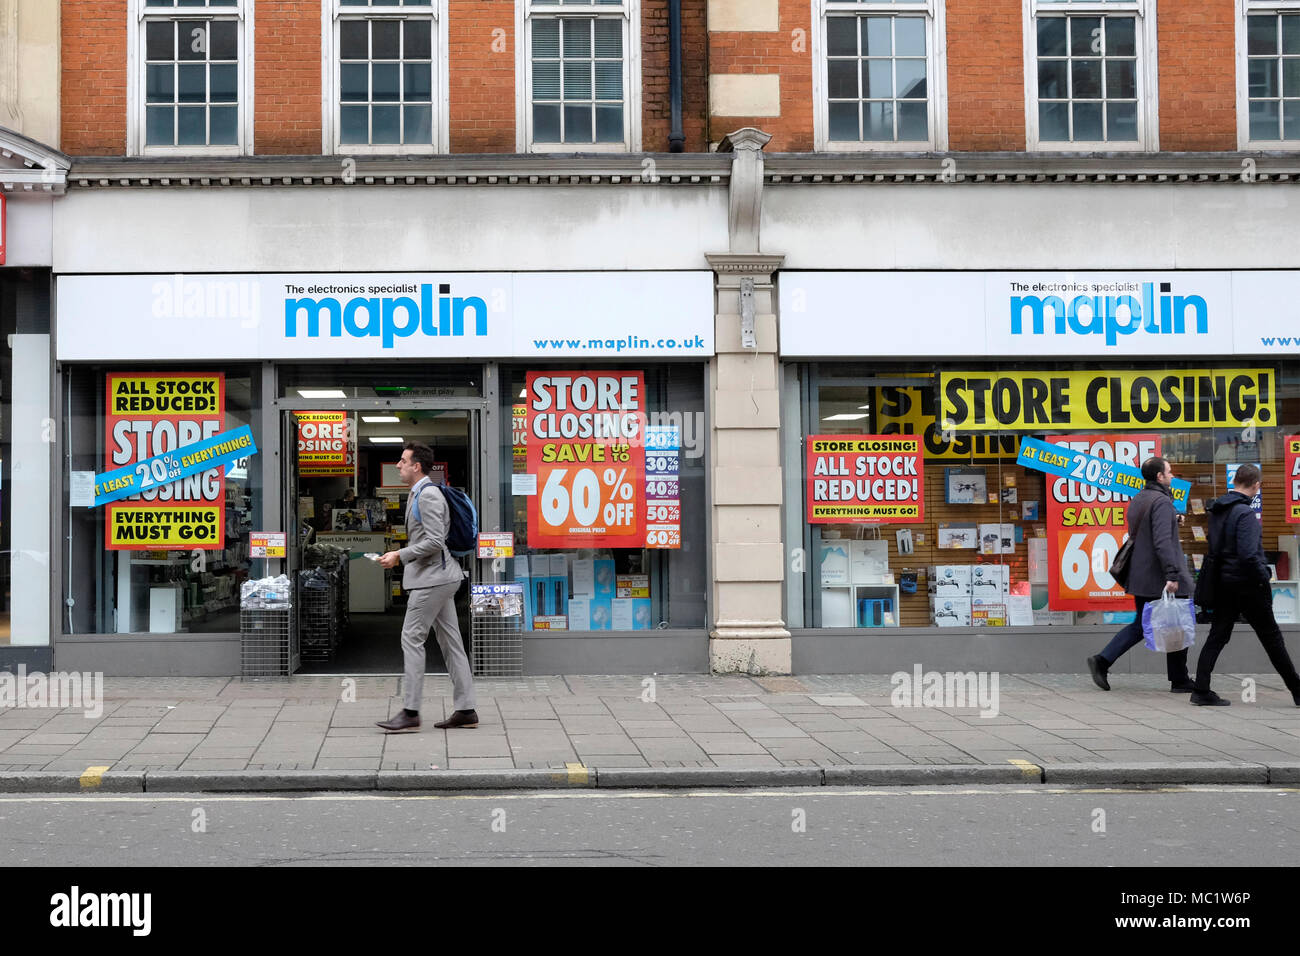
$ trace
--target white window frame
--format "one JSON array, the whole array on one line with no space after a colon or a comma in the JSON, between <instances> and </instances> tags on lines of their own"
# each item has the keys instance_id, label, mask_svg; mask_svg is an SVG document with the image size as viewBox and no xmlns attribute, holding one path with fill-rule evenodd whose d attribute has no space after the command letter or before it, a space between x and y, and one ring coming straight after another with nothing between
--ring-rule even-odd
<instances>
[{"instance_id":1,"label":"white window frame","mask_svg":"<svg viewBox=\"0 0 1300 956\"><path fill-rule=\"evenodd\" d=\"M1026 115L1026 151L1056 152L1159 152L1158 51L1158 33L1156 15L1157 0L1066 0L1062 3L1043 0L1023 0L1023 30ZM1137 113L1138 137L1135 142L1094 141L1044 142L1039 141L1037 47L1037 17L1041 15L1131 15L1135 17L1135 43L1137 58Z\"/></svg>"},{"instance_id":2,"label":"white window frame","mask_svg":"<svg viewBox=\"0 0 1300 956\"><path fill-rule=\"evenodd\" d=\"M449 153L449 113L448 0L435 0L427 7L402 6L401 2L370 6L344 6L337 0L322 0L322 154L327 155L389 155L396 154L431 155ZM433 140L431 144L341 144L340 114L341 64L337 54L340 48L340 23L344 19L432 19L434 50L432 104L435 113L432 124Z\"/></svg>"},{"instance_id":3,"label":"white window frame","mask_svg":"<svg viewBox=\"0 0 1300 956\"><path fill-rule=\"evenodd\" d=\"M1236 46L1236 103L1238 148L1242 150L1280 150L1291 151L1300 150L1300 140L1264 140L1254 141L1250 139L1247 28L1247 18L1251 15L1276 15L1282 13L1300 13L1300 0L1236 0L1235 42Z\"/></svg>"},{"instance_id":4,"label":"white window frame","mask_svg":"<svg viewBox=\"0 0 1300 956\"><path fill-rule=\"evenodd\" d=\"M127 0L127 136L126 151L128 156L233 156L252 155L254 147L254 111L251 99L254 88L254 0L238 0L233 7L146 7L146 0ZM233 19L237 19L240 25L237 31L238 55L238 141L236 145L200 146L146 146L146 63L145 34L147 22L165 19Z\"/></svg>"},{"instance_id":5,"label":"white window frame","mask_svg":"<svg viewBox=\"0 0 1300 956\"><path fill-rule=\"evenodd\" d=\"M560 3L538 4L530 0L515 0L516 98L516 151L520 153L626 153L642 151L642 115L641 38L641 0L622 0L621 4L568 4ZM624 70L624 143L532 143L531 82L531 31L534 18L549 15L583 18L621 16L623 24Z\"/></svg>"},{"instance_id":6,"label":"white window frame","mask_svg":"<svg viewBox=\"0 0 1300 956\"><path fill-rule=\"evenodd\" d=\"M812 0L812 21L814 25L811 48L814 67L812 85L814 129L814 149L819 152L863 152L946 151L948 147L948 112L946 23L945 12L946 0L868 0L861 2L846 0ZM827 46L826 35L828 15L845 13L893 15L922 14L926 17L927 71L927 112L930 137L928 141L832 141L829 137L829 101L827 85Z\"/></svg>"}]
</instances>

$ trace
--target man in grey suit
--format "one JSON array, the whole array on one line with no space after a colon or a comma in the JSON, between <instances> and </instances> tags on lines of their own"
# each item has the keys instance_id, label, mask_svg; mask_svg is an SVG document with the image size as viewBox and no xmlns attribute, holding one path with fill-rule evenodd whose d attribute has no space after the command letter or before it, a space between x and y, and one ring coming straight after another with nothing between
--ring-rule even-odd
<instances>
[{"instance_id":1,"label":"man in grey suit","mask_svg":"<svg viewBox=\"0 0 1300 956\"><path fill-rule=\"evenodd\" d=\"M401 639L404 657L404 711L378 726L388 733L416 732L421 727L419 714L425 670L425 642L432 626L447 666L453 687L454 714L434 726L440 729L478 726L471 669L462 644L454 598L466 574L444 545L451 517L443 494L428 476L434 465L434 451L423 443L407 442L397 466L401 478L411 489L406 509L407 547L381 555L378 562L388 569L403 565L403 585L409 596Z\"/></svg>"}]
</instances>

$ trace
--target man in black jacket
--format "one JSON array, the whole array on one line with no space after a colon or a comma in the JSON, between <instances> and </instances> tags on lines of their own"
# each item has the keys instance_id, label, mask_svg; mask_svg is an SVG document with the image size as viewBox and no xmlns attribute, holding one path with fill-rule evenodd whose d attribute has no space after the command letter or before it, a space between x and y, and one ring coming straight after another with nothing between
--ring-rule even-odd
<instances>
[{"instance_id":1,"label":"man in black jacket","mask_svg":"<svg viewBox=\"0 0 1300 956\"><path fill-rule=\"evenodd\" d=\"M1220 653L1229 640L1238 615L1244 615L1265 649L1272 664L1290 691L1296 704L1300 707L1300 678L1289 655L1272 610L1271 576L1263 548L1261 525L1251 507L1252 500L1260 492L1261 470L1253 464L1241 464L1233 479L1234 490L1210 503L1209 544L1219 575L1210 633L1198 660L1195 688L1190 699L1193 704L1225 706L1231 703L1210 690L1212 671Z\"/></svg>"}]
</instances>

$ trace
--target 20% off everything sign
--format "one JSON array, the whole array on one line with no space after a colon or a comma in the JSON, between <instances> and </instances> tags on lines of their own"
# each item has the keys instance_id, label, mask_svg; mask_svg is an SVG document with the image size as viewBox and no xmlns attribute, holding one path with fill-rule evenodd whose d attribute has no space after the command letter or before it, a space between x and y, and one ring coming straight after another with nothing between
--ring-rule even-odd
<instances>
[{"instance_id":1,"label":"20% off everything sign","mask_svg":"<svg viewBox=\"0 0 1300 956\"><path fill-rule=\"evenodd\" d=\"M643 372L548 372L529 372L526 377L527 432L527 468L537 479L538 493L528 499L528 546L535 548L641 548L645 546L645 389Z\"/></svg>"}]
</instances>

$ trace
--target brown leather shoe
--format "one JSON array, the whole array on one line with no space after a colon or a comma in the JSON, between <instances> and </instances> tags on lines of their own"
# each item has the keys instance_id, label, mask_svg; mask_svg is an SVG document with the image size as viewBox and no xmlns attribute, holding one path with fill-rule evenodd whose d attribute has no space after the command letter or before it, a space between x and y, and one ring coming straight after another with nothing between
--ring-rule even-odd
<instances>
[{"instance_id":1,"label":"brown leather shoe","mask_svg":"<svg viewBox=\"0 0 1300 956\"><path fill-rule=\"evenodd\" d=\"M387 733L401 733L418 732L421 724L419 716L409 716L403 711L387 721L377 722L377 726Z\"/></svg>"},{"instance_id":2,"label":"brown leather shoe","mask_svg":"<svg viewBox=\"0 0 1300 956\"><path fill-rule=\"evenodd\" d=\"M459 728L475 728L478 724L478 716L475 710L462 711L458 710L445 720L434 725L437 729Z\"/></svg>"}]
</instances>

